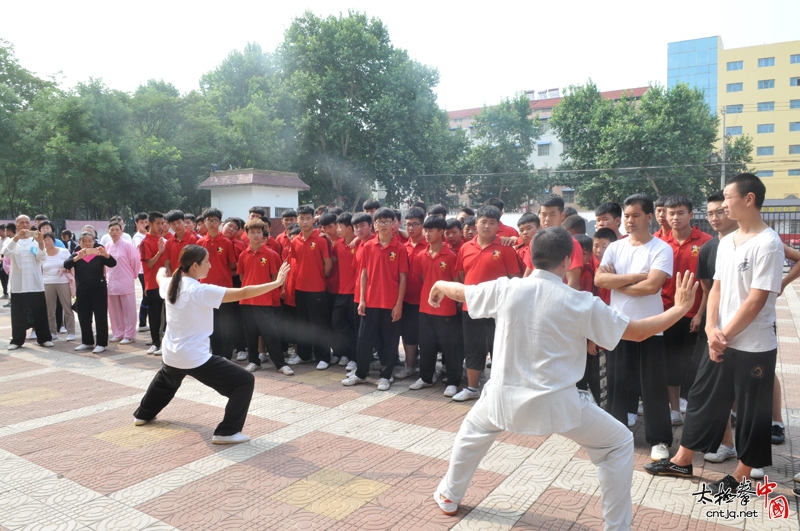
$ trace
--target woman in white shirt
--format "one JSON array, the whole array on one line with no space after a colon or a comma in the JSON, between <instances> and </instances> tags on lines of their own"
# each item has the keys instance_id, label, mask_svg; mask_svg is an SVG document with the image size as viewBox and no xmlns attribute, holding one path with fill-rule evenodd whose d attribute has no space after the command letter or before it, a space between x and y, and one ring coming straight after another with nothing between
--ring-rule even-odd
<instances>
[{"instance_id":1,"label":"woman in white shirt","mask_svg":"<svg viewBox=\"0 0 800 531\"><path fill-rule=\"evenodd\" d=\"M63 266L65 260L69 258L70 253L67 249L56 247L55 242L55 237L51 232L43 235L46 257L42 264L42 269L49 326L53 339L58 339L58 331L56 315L57 301L60 301L64 312L64 320L67 331L67 341L75 340L75 326L71 300L72 296L69 281L69 275Z\"/></svg>"},{"instance_id":2,"label":"woman in white shirt","mask_svg":"<svg viewBox=\"0 0 800 531\"><path fill-rule=\"evenodd\" d=\"M234 444L248 441L249 437L241 433L245 422L254 387L254 375L226 358L209 354L210 346L209 338L213 330L213 310L225 302L233 302L258 296L280 287L285 282L289 267L286 263L280 269L275 282L238 288L228 288L198 282L206 277L211 266L206 248L196 245L187 245L180 253L180 266L170 278L163 267L157 275L160 294L166 302L166 330L162 343L162 368L155 376L134 415L135 425L140 426L150 422L171 401L187 374L228 398L224 418L215 430L212 444Z\"/></svg>"}]
</instances>

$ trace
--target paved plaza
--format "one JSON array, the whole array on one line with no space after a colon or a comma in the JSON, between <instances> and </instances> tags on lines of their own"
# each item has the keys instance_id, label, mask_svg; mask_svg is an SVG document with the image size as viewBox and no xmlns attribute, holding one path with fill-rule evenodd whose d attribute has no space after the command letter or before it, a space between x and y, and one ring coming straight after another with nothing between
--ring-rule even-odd
<instances>
[{"instance_id":1,"label":"paved plaza","mask_svg":"<svg viewBox=\"0 0 800 531\"><path fill-rule=\"evenodd\" d=\"M225 398L190 378L155 422L134 428L132 414L161 361L145 354L145 333L132 345L113 344L102 355L72 351L77 342L56 341L56 348L43 348L29 340L21 350L5 351L10 335L9 309L0 310L0 482L0 530L199 530L392 529L601 530L602 523L597 475L585 452L563 436L538 437L503 434L484 459L456 517L444 516L430 497L446 470L454 436L472 403L456 403L442 396L444 385L413 392L407 388L414 378L395 383L389 392L377 392L372 375L368 385L342 387L343 367L318 372L312 364L295 366L296 376L287 377L270 368L255 373L255 392L245 430L253 441L237 446L212 446L212 430L221 419ZM770 480L778 483L773 495L786 495L791 512L788 520L770 520L764 511L765 497L754 496L746 507L737 500L719 505L698 503L703 483L716 480L734 469L734 461L713 465L695 454L693 480L653 477L642 471L651 449L645 442L641 417L634 428L636 466L633 485L633 529L697 530L760 529L798 529L797 502L792 492L792 477L800 468L800 299L800 282L794 283L778 301L778 375L783 385L786 443L773 447L773 466L765 469ZM757 510L758 517L708 517L712 510ZM681 437L681 427L676 428L673 454Z\"/></svg>"}]
</instances>

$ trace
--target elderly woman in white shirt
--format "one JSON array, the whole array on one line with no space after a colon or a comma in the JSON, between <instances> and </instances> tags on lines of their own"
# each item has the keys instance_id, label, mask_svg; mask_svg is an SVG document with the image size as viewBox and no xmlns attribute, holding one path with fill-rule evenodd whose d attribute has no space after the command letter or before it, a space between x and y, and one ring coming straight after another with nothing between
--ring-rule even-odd
<instances>
[{"instance_id":1,"label":"elderly woman in white shirt","mask_svg":"<svg viewBox=\"0 0 800 531\"><path fill-rule=\"evenodd\" d=\"M64 312L64 321L67 331L67 340L75 340L75 328L74 315L71 305L71 292L69 278L70 274L63 266L64 261L69 258L70 252L66 249L55 246L55 236L51 233L43 234L46 258L41 264L44 283L48 320L51 333L53 339L58 339L56 313L57 306L56 301L60 301Z\"/></svg>"}]
</instances>

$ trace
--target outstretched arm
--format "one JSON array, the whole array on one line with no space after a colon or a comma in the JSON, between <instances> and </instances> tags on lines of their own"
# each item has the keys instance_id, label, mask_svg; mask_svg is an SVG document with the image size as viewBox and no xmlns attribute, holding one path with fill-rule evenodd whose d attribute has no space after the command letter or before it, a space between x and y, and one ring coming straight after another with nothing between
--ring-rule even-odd
<instances>
[{"instance_id":1,"label":"outstretched arm","mask_svg":"<svg viewBox=\"0 0 800 531\"><path fill-rule=\"evenodd\" d=\"M289 272L290 267L288 263L284 263L279 270L276 281L264 284L248 286L240 288L227 288L222 303L235 302L244 299L248 299L262 295L283 285Z\"/></svg>"}]
</instances>

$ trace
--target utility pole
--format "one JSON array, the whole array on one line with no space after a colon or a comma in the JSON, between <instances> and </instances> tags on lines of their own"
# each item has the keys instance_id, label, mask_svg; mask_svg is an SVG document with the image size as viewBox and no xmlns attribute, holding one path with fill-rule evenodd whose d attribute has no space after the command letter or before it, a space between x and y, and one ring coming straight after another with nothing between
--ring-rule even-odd
<instances>
[{"instance_id":1,"label":"utility pole","mask_svg":"<svg viewBox=\"0 0 800 531\"><path fill-rule=\"evenodd\" d=\"M722 160L721 173L720 190L724 189L726 185L726 147L727 142L726 125L726 108L722 107L721 111L722 117L722 150L721 154Z\"/></svg>"}]
</instances>

